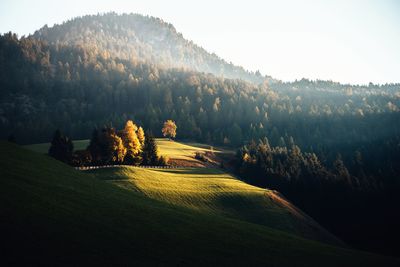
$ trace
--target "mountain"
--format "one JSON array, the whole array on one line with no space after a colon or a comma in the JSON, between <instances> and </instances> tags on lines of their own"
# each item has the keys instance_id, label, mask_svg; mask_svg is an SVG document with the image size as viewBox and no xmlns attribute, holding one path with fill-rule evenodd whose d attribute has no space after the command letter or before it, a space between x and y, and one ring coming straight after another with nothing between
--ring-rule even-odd
<instances>
[{"instance_id":1,"label":"mountain","mask_svg":"<svg viewBox=\"0 0 400 267\"><path fill-rule=\"evenodd\" d=\"M264 266L272 263L276 266L393 266L398 265L398 260L307 240L272 228L225 217L220 214L215 214L198 211L151 198L140 192L121 188L113 184L99 179L88 173L82 173L46 156L35 153L1 141L0 169L1 173L0 186L0 207L2 217L0 230L2 237L2 262L7 265L35 264L46 265L57 263L57 265L124 265L129 264L152 265L176 265L180 264L201 265L257 265ZM185 187L192 181L196 184L196 179L187 179ZM154 187L149 184L147 188L154 191Z\"/></svg>"},{"instance_id":2,"label":"mountain","mask_svg":"<svg viewBox=\"0 0 400 267\"><path fill-rule=\"evenodd\" d=\"M94 129L112 125L120 130L129 118L160 137L163 121L173 119L178 126L177 138L240 149L233 163L238 173L248 172L244 178L250 183L278 190L337 236L357 247L394 255L398 254L399 219L392 212L396 207L400 190L400 88L400 84L368 85L355 85L341 84L330 81L312 81L305 79L293 82L264 82L247 76L240 68L230 71L225 63L184 39L171 26L158 19L134 15L109 14L78 18L50 28L46 26L31 36L18 38L14 33L0 35L0 138L14 140L21 144L48 142L57 128L73 139L88 139Z\"/></svg>"},{"instance_id":3,"label":"mountain","mask_svg":"<svg viewBox=\"0 0 400 267\"><path fill-rule=\"evenodd\" d=\"M183 38L172 25L155 18L132 14L107 13L103 15L87 16L76 18L50 28L46 26L26 38L19 38L11 33L0 36L0 137L6 138L13 133L20 143L34 143L48 141L53 130L59 127L76 139L87 139L94 128L110 123L119 128L128 118L133 118L157 134L163 120L171 118L177 121L180 127L179 136L211 143L238 146L245 140L258 139L267 136L273 144L282 143L282 139L293 138L302 148L315 149L315 140L329 146L336 146L344 142L348 145L355 140L377 140L388 137L399 130L395 123L400 109L400 85L396 84L360 86L344 85L328 81L310 81L305 79L291 83L277 82L268 82L229 64ZM354 128L345 120L358 120ZM242 80L221 78L225 77L238 78ZM30 132L25 131L25 127L30 127Z\"/></svg>"},{"instance_id":4,"label":"mountain","mask_svg":"<svg viewBox=\"0 0 400 267\"><path fill-rule=\"evenodd\" d=\"M184 38L181 33L177 32L173 25L165 22L161 19L137 14L124 14L109 13L102 15L92 15L72 19L60 25L55 25L50 28L46 26L35 32L33 37L41 40L45 40L51 44L63 45L75 47L81 47L90 50L96 50L96 54L100 54L106 57L110 57L156 65L163 68L182 68L188 70L209 73L226 78L241 79L256 83L262 83L266 81L272 81L272 78L267 76L263 77L259 72L255 73L247 71L243 68L227 62Z\"/></svg>"},{"instance_id":5,"label":"mountain","mask_svg":"<svg viewBox=\"0 0 400 267\"><path fill-rule=\"evenodd\" d=\"M34 143L48 141L54 129L60 128L76 139L87 139L94 128L110 123L119 128L129 118L134 119L157 134L163 120L173 118L180 126L179 137L194 139L209 143L237 146L248 140L262 138L267 135L273 144L283 143L280 140L292 137L304 148L311 149L316 141L335 146L345 141L348 145L355 140L365 140L385 138L400 129L395 122L400 111L399 84L360 86L343 85L331 82L302 80L294 83L255 84L236 79L226 79L213 75L189 70L164 68L139 58L122 59L111 51L126 51L118 48L118 41L103 35L109 24L101 24L101 29L90 34L90 38L75 33L85 26L73 27L73 22L82 21L78 19L40 32L53 33L61 38L49 37L34 37L44 35L38 33L27 38L19 38L11 33L0 36L0 130L0 137L5 138L13 134L20 143ZM87 16L84 20L89 24L97 25L96 17ZM348 124L346 120L358 120L356 124ZM58 28L65 29L66 35L59 33ZM116 17L106 14L103 19ZM116 16L120 20L125 16ZM127 17L136 18L134 14Z\"/></svg>"}]
</instances>

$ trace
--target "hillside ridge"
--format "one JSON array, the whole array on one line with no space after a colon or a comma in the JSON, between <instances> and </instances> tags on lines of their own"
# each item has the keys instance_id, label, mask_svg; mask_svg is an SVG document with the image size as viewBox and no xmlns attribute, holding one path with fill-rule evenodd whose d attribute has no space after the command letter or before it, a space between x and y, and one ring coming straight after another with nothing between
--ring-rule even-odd
<instances>
[{"instance_id":1,"label":"hillside ridge","mask_svg":"<svg viewBox=\"0 0 400 267\"><path fill-rule=\"evenodd\" d=\"M135 14L109 12L109 13L76 17L60 24L56 24L51 27L45 26L38 30L31 36L38 39L45 40L52 44L91 48L96 47L103 56L129 60L134 60L167 68L182 68L192 71L211 73L217 76L234 79L241 79L258 84L267 81L274 81L270 76L263 77L259 72L250 72L241 67L228 62L213 53L209 53L203 48L184 38L182 34L178 32L172 24L164 21L160 18Z\"/></svg>"},{"instance_id":2,"label":"hillside ridge","mask_svg":"<svg viewBox=\"0 0 400 267\"><path fill-rule=\"evenodd\" d=\"M153 200L131 191L119 188L106 182L96 179L91 175L82 173L50 158L5 142L1 142L0 169L1 173L0 204L2 217L1 228L3 240L7 247L3 249L4 262L11 264L31 263L47 264L56 262L61 265L86 264L159 264L168 265L185 264L208 265L264 265L273 262L275 266L319 266L323 263L327 266L394 266L398 263L396 259L335 247L304 239L266 227L200 213ZM25 257L19 256L22 250Z\"/></svg>"},{"instance_id":3,"label":"hillside ridge","mask_svg":"<svg viewBox=\"0 0 400 267\"><path fill-rule=\"evenodd\" d=\"M108 181L119 186L136 192L140 192L148 197L176 205L185 207L208 214L213 214L269 227L309 239L340 246L346 246L345 244L323 228L315 221L284 198L278 192L249 185L218 168L181 168L167 169L126 167L97 169L88 171L100 179Z\"/></svg>"}]
</instances>

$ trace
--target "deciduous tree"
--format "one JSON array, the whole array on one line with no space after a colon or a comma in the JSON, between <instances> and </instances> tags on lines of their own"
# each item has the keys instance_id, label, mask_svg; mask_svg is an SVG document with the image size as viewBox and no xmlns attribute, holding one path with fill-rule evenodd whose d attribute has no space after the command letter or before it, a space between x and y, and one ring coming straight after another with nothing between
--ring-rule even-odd
<instances>
[{"instance_id":1,"label":"deciduous tree","mask_svg":"<svg viewBox=\"0 0 400 267\"><path fill-rule=\"evenodd\" d=\"M170 138L170 139L175 137L176 135L176 131L177 127L174 121L170 120L167 120L166 122L165 120L162 130L163 135Z\"/></svg>"},{"instance_id":2,"label":"deciduous tree","mask_svg":"<svg viewBox=\"0 0 400 267\"><path fill-rule=\"evenodd\" d=\"M137 136L142 147L144 146L145 139L145 135L144 131L142 127L139 127L137 132Z\"/></svg>"},{"instance_id":3,"label":"deciduous tree","mask_svg":"<svg viewBox=\"0 0 400 267\"><path fill-rule=\"evenodd\" d=\"M103 164L118 164L122 163L127 152L127 150L124 145L122 140L117 134L114 128L109 127L105 127L102 131L100 138L100 145L102 152L102 158Z\"/></svg>"},{"instance_id":4,"label":"deciduous tree","mask_svg":"<svg viewBox=\"0 0 400 267\"><path fill-rule=\"evenodd\" d=\"M125 161L130 164L139 164L141 160L140 158L140 154L142 150L142 146L136 132L139 128L130 120L129 119L126 123L124 130L122 131L122 135L123 143L127 151Z\"/></svg>"}]
</instances>

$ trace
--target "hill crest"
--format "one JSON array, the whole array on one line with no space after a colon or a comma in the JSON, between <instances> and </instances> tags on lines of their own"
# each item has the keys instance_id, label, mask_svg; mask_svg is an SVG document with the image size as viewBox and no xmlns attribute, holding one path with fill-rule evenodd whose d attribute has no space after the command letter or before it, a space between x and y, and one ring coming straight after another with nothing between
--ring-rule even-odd
<instances>
[{"instance_id":1,"label":"hill crest","mask_svg":"<svg viewBox=\"0 0 400 267\"><path fill-rule=\"evenodd\" d=\"M217 76L233 79L241 79L258 84L267 81L272 81L271 77L263 76L258 72L250 72L241 67L228 62L213 53L209 53L203 48L184 38L182 34L178 32L172 24L166 22L159 18L137 14L119 14L112 12L104 14L88 15L71 19L61 24L57 24L52 27L45 26L35 32L32 36L37 39L46 40L51 44L66 45L98 50L106 57L110 56L114 58L137 61L166 68L182 68L191 71L195 71L213 74Z\"/></svg>"},{"instance_id":2,"label":"hill crest","mask_svg":"<svg viewBox=\"0 0 400 267\"><path fill-rule=\"evenodd\" d=\"M0 221L3 241L7 246L2 250L5 256L2 261L11 265L30 264L48 265L56 262L61 265L92 264L109 265L127 264L166 265L192 264L205 265L263 265L273 262L275 266L352 266L396 266L396 259L332 246L304 239L267 227L195 212L150 199L142 195L96 179L92 175L80 173L65 165L50 158L5 142L0 142L2 152L0 158L0 200L1 214L4 219Z\"/></svg>"}]
</instances>

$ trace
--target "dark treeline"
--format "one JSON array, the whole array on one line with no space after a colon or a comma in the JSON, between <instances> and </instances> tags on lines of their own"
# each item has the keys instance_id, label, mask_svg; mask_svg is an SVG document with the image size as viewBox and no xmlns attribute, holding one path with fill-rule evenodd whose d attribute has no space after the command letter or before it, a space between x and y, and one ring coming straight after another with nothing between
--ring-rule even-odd
<instances>
[{"instance_id":1,"label":"dark treeline","mask_svg":"<svg viewBox=\"0 0 400 267\"><path fill-rule=\"evenodd\" d=\"M397 185L399 178L400 95L400 84L358 86L341 84L329 81L312 81L305 79L290 83L280 82L256 73L250 73L225 62L184 40L171 25L154 18L143 17L138 15L117 15L112 13L101 16L85 16L51 28L44 27L32 36L19 38L11 33L0 36L0 138L12 136L19 144L46 142L51 138L50 133L59 128L74 139L89 139L93 130L111 122L115 128L122 129L129 117L157 136L161 135L160 126L166 119L173 119L179 126L179 137L219 145L238 147L251 141L267 137L271 148L279 147L286 148L286 152L274 152L272 158L289 156L293 145L311 154L300 153L308 165L317 157L322 168L310 178L324 184L322 192L331 199L329 188L346 188L356 200L362 203L365 193L377 195L368 199L379 199L376 204L385 199L378 194L391 190L398 190L397 186L390 187L390 181ZM279 166L283 174L278 176L262 169L245 168L243 174L261 181L263 186L277 186L308 211L315 216L314 208L323 210L315 199L297 196L295 192L308 192L281 182L280 177L294 176L289 170L298 168L289 161L280 160ZM351 209L342 202L329 208L336 217L345 217L344 209ZM349 174L347 183L336 173L341 161ZM304 165L299 180L303 181L310 172ZM328 217L321 215L324 225L330 226ZM275 177L279 183L275 185L267 177ZM334 195L342 190L331 189ZM374 221L369 218L364 225ZM307 182L307 188L315 188Z\"/></svg>"},{"instance_id":2,"label":"dark treeline","mask_svg":"<svg viewBox=\"0 0 400 267\"><path fill-rule=\"evenodd\" d=\"M286 196L293 202L342 239L361 248L397 255L397 244L400 233L398 227L400 219L396 211L400 202L400 142L400 138L394 138L376 146L369 147L367 151L375 153L364 157L362 152L356 150L347 165L343 160L341 154L337 154L331 165L321 161L315 153L302 152L292 139L286 140L287 145L272 147L266 137L258 142L253 141L238 150L235 161L236 170L245 181L258 186L278 190ZM347 148L349 154L352 148Z\"/></svg>"}]
</instances>

